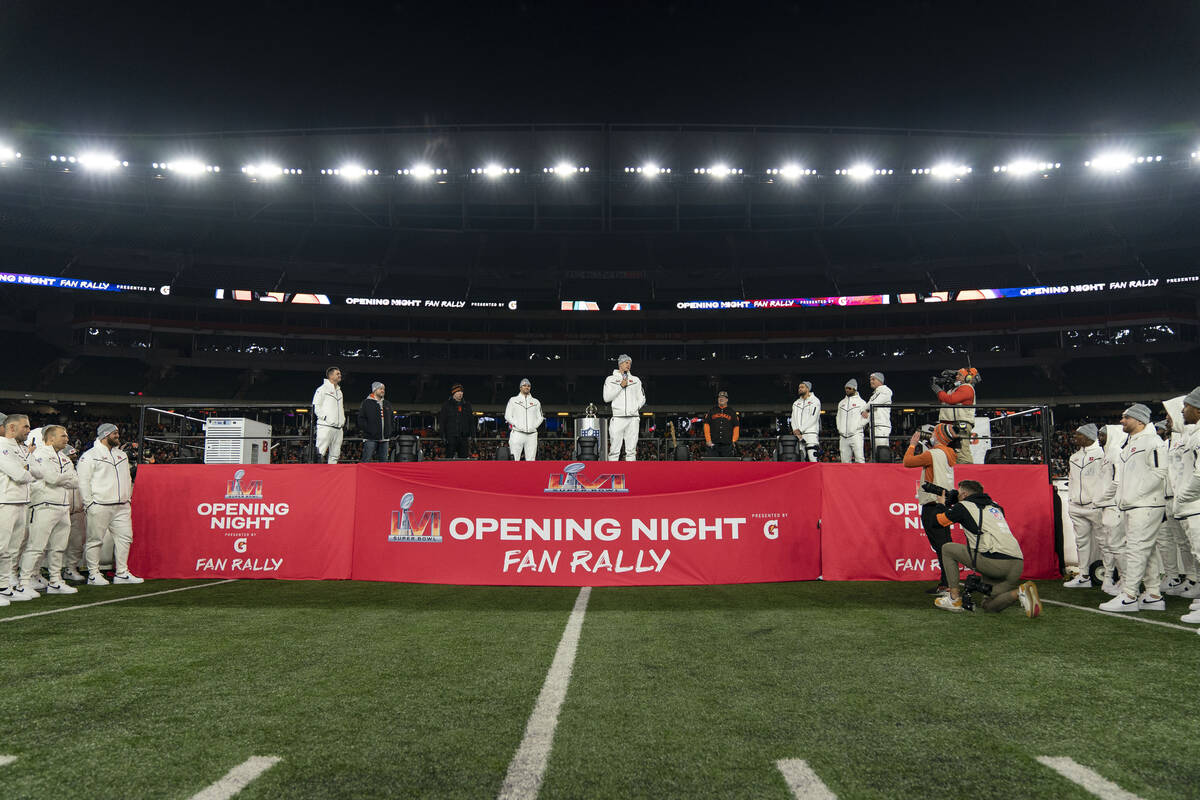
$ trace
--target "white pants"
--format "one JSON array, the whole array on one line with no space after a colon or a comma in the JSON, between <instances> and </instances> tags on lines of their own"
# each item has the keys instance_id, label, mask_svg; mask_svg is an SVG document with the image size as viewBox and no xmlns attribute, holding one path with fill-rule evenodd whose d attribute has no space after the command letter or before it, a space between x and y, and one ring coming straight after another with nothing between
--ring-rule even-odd
<instances>
[{"instance_id":1,"label":"white pants","mask_svg":"<svg viewBox=\"0 0 1200 800\"><path fill-rule=\"evenodd\" d=\"M70 531L68 544L65 553L63 568L68 569L78 569L83 558L87 527L86 522L86 513L82 511L72 511L70 515Z\"/></svg>"},{"instance_id":2,"label":"white pants","mask_svg":"<svg viewBox=\"0 0 1200 800\"><path fill-rule=\"evenodd\" d=\"M87 510L86 560L89 573L100 574L100 554L105 533L111 531L114 541L114 565L117 576L128 573L127 561L133 537L131 521L130 505L126 503L118 505L108 505L92 504Z\"/></svg>"},{"instance_id":3,"label":"white pants","mask_svg":"<svg viewBox=\"0 0 1200 800\"><path fill-rule=\"evenodd\" d=\"M0 590L16 583L12 576L16 574L18 557L25 537L28 510L28 506L23 504L1 504L0 509Z\"/></svg>"},{"instance_id":4,"label":"white pants","mask_svg":"<svg viewBox=\"0 0 1200 800\"><path fill-rule=\"evenodd\" d=\"M1144 582L1147 592L1157 595L1163 575L1163 565L1157 549L1158 532L1163 520L1163 507L1129 509L1122 513L1125 523L1125 538L1121 553L1121 584L1126 596L1137 596L1139 583Z\"/></svg>"},{"instance_id":5,"label":"white pants","mask_svg":"<svg viewBox=\"0 0 1200 800\"><path fill-rule=\"evenodd\" d=\"M1200 553L1200 515L1194 515L1184 519L1178 520L1186 535L1192 554Z\"/></svg>"},{"instance_id":6,"label":"white pants","mask_svg":"<svg viewBox=\"0 0 1200 800\"><path fill-rule=\"evenodd\" d=\"M338 463L343 437L343 432L341 428L318 424L316 442L319 458L327 458L327 463L332 464Z\"/></svg>"},{"instance_id":7,"label":"white pants","mask_svg":"<svg viewBox=\"0 0 1200 800\"><path fill-rule=\"evenodd\" d=\"M1103 536L1100 542L1101 556L1107 574L1111 576L1113 567L1117 566L1119 557L1125 541L1125 526L1123 514L1114 506L1101 508L1101 527Z\"/></svg>"},{"instance_id":8,"label":"white pants","mask_svg":"<svg viewBox=\"0 0 1200 800\"><path fill-rule=\"evenodd\" d=\"M39 505L32 508L28 544L21 558L20 567L21 584L27 587L32 584L43 554L48 551L48 570L51 585L60 583L64 554L69 541L71 530L69 506Z\"/></svg>"},{"instance_id":9,"label":"white pants","mask_svg":"<svg viewBox=\"0 0 1200 800\"><path fill-rule=\"evenodd\" d=\"M1100 548L1100 542L1103 537L1101 510L1090 506L1080 506L1073 504L1068 505L1068 514L1073 527L1078 558L1077 562L1082 574L1086 576L1089 567L1094 557L1093 550Z\"/></svg>"},{"instance_id":10,"label":"white pants","mask_svg":"<svg viewBox=\"0 0 1200 800\"><path fill-rule=\"evenodd\" d=\"M626 461L636 461L636 447L638 439L640 421L639 417L631 416L629 417L614 417L610 420L609 431L609 453L608 460L613 461L620 460L621 444L625 444Z\"/></svg>"},{"instance_id":11,"label":"white pants","mask_svg":"<svg viewBox=\"0 0 1200 800\"><path fill-rule=\"evenodd\" d=\"M1166 517L1159 532L1158 546L1167 578L1174 578L1180 574L1194 580L1196 575L1196 562L1184 527L1180 520L1174 519L1174 497L1166 499Z\"/></svg>"},{"instance_id":12,"label":"white pants","mask_svg":"<svg viewBox=\"0 0 1200 800\"><path fill-rule=\"evenodd\" d=\"M531 433L524 433L513 429L510 434L509 446L511 455L514 461L520 460L522 452L526 461L536 461L537 435L536 431Z\"/></svg>"},{"instance_id":13,"label":"white pants","mask_svg":"<svg viewBox=\"0 0 1200 800\"><path fill-rule=\"evenodd\" d=\"M814 462L818 460L816 449L818 445L818 435L809 433L811 434L803 434L800 438L806 447L807 453L807 458L805 454L802 450L801 456L801 460L811 461Z\"/></svg>"},{"instance_id":14,"label":"white pants","mask_svg":"<svg viewBox=\"0 0 1200 800\"><path fill-rule=\"evenodd\" d=\"M840 436L840 459L842 463L865 463L863 448L864 434L860 432L852 436Z\"/></svg>"}]
</instances>

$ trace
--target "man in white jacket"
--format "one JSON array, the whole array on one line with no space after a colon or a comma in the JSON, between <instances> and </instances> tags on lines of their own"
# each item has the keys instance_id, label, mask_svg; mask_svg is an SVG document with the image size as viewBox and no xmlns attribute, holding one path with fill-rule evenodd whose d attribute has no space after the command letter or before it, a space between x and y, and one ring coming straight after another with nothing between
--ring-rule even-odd
<instances>
[{"instance_id":1,"label":"man in white jacket","mask_svg":"<svg viewBox=\"0 0 1200 800\"><path fill-rule=\"evenodd\" d=\"M316 446L319 458L326 459L329 464L338 464L346 419L340 385L342 374L338 367L328 367L324 382L317 389L313 396L314 422L316 426Z\"/></svg>"},{"instance_id":2,"label":"man in white jacket","mask_svg":"<svg viewBox=\"0 0 1200 800\"><path fill-rule=\"evenodd\" d=\"M1104 611L1133 612L1141 610L1166 610L1159 586L1163 576L1162 562L1156 546L1158 532L1164 516L1166 473L1166 447L1150 423L1150 409L1143 404L1135 403L1124 412L1121 418L1122 430L1130 436L1120 454L1122 464L1116 500L1125 523L1125 540L1119 557L1121 593L1099 607ZM1145 583L1145 593L1139 595L1139 585Z\"/></svg>"},{"instance_id":3,"label":"man in white jacket","mask_svg":"<svg viewBox=\"0 0 1200 800\"><path fill-rule=\"evenodd\" d=\"M16 559L24 542L31 485L34 478L28 467L28 451L23 443L30 430L28 416L14 413L6 418L3 425L4 436L0 441L0 605L8 605L10 601L28 601L40 596L36 591L23 589L11 579L16 571Z\"/></svg>"},{"instance_id":4,"label":"man in white jacket","mask_svg":"<svg viewBox=\"0 0 1200 800\"><path fill-rule=\"evenodd\" d=\"M118 427L110 423L98 425L96 442L80 457L77 467L79 489L87 516L87 533L85 556L89 573L87 583L90 587L110 585L100 570L100 553L105 532L113 534L115 571L113 584L138 584L144 581L129 572L127 562L133 536L130 508L132 485L128 456L119 448L120 438Z\"/></svg>"},{"instance_id":5,"label":"man in white jacket","mask_svg":"<svg viewBox=\"0 0 1200 800\"><path fill-rule=\"evenodd\" d=\"M892 390L885 383L884 373L875 372L870 375L869 383L873 391L867 403L870 409L869 413L872 418L869 423L872 427L874 446L873 460L882 463L891 463L892 453L889 440L892 429L891 418L891 407L893 400ZM862 415L864 420L868 420L868 411L864 411Z\"/></svg>"},{"instance_id":6,"label":"man in white jacket","mask_svg":"<svg viewBox=\"0 0 1200 800\"><path fill-rule=\"evenodd\" d=\"M34 581L43 553L49 553L47 562L49 579L46 594L76 594L77 590L62 580L63 560L71 532L70 512L75 490L78 486L76 471L67 454L68 434L64 426L50 425L43 429L40 444L30 457L29 468L35 479L31 489L29 541L21 560L20 571L21 587L28 589L36 589Z\"/></svg>"},{"instance_id":7,"label":"man in white jacket","mask_svg":"<svg viewBox=\"0 0 1200 800\"><path fill-rule=\"evenodd\" d=\"M635 461L640 419L640 411L646 401L642 382L631 373L632 360L630 356L623 354L618 357L616 370L605 380L603 388L603 400L611 406L612 417L609 427L609 461L620 460L622 444L625 449L625 461Z\"/></svg>"},{"instance_id":8,"label":"man in white jacket","mask_svg":"<svg viewBox=\"0 0 1200 800\"><path fill-rule=\"evenodd\" d=\"M1166 504L1164 521L1159 531L1158 548L1164 567L1166 579L1161 587L1166 595L1198 597L1200 593L1194 591L1196 585L1196 564L1182 524L1174 515L1174 486L1183 479L1185 437L1173 429L1172 420L1170 416L1155 424L1156 431L1167 445L1167 469L1165 498Z\"/></svg>"},{"instance_id":9,"label":"man in white jacket","mask_svg":"<svg viewBox=\"0 0 1200 800\"><path fill-rule=\"evenodd\" d=\"M540 402L531 395L531 382L527 377L520 382L519 393L509 400L505 412L505 420L511 427L509 446L513 461L520 460L523 453L526 461L536 461L537 432L544 419Z\"/></svg>"},{"instance_id":10,"label":"man in white jacket","mask_svg":"<svg viewBox=\"0 0 1200 800\"><path fill-rule=\"evenodd\" d=\"M863 430L867 422L863 415L866 410L866 403L857 391L857 379L851 378L844 386L845 397L837 404L836 425L840 440L840 459L842 463L864 463L863 441L864 437Z\"/></svg>"},{"instance_id":11,"label":"man in white jacket","mask_svg":"<svg viewBox=\"0 0 1200 800\"><path fill-rule=\"evenodd\" d=\"M801 441L804 452L802 460L818 461L817 451L819 436L821 405L819 398L813 393L811 381L805 380L798 383L798 398L793 404L791 416L791 426L793 434Z\"/></svg>"},{"instance_id":12,"label":"man in white jacket","mask_svg":"<svg viewBox=\"0 0 1200 800\"><path fill-rule=\"evenodd\" d=\"M1183 456L1183 468L1180 479L1176 485L1173 512L1175 517L1184 527L1193 553L1200 553L1200 386L1196 386L1183 400L1182 416L1187 443ZM1193 599L1188 613L1181 618L1183 622L1200 623L1200 599Z\"/></svg>"},{"instance_id":13,"label":"man in white jacket","mask_svg":"<svg viewBox=\"0 0 1200 800\"><path fill-rule=\"evenodd\" d=\"M1098 441L1098 430L1095 424L1086 424L1077 429L1074 439L1078 448L1069 459L1068 494L1068 513L1073 527L1080 571L1079 575L1063 584L1067 588L1092 588L1092 582L1088 571L1092 558L1093 547L1098 544L1103 534L1101 523L1102 511L1094 504L1103 494L1107 480L1104 470L1104 452Z\"/></svg>"}]
</instances>

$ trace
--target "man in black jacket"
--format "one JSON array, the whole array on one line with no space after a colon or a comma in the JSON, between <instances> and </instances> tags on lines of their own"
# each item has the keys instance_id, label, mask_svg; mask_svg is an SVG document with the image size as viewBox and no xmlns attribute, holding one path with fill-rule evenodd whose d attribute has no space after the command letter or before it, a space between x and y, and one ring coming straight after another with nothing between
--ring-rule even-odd
<instances>
[{"instance_id":1,"label":"man in black jacket","mask_svg":"<svg viewBox=\"0 0 1200 800\"><path fill-rule=\"evenodd\" d=\"M448 458L470 458L469 440L474 436L476 425L475 417L470 403L465 401L463 386L455 383L451 389L451 395L443 404L439 412L439 422Z\"/></svg>"},{"instance_id":2,"label":"man in black jacket","mask_svg":"<svg viewBox=\"0 0 1200 800\"><path fill-rule=\"evenodd\" d=\"M712 455L720 457L732 457L734 453L734 444L738 441L740 429L740 418L738 412L728 406L728 392L723 390L718 393L717 404L708 413L704 419L704 430L707 448Z\"/></svg>"},{"instance_id":3,"label":"man in black jacket","mask_svg":"<svg viewBox=\"0 0 1200 800\"><path fill-rule=\"evenodd\" d=\"M394 414L391 404L385 399L385 385L377 381L372 383L371 392L363 401L358 412L358 427L363 439L362 462L370 462L377 459L386 462L390 460L390 439L394 433Z\"/></svg>"}]
</instances>

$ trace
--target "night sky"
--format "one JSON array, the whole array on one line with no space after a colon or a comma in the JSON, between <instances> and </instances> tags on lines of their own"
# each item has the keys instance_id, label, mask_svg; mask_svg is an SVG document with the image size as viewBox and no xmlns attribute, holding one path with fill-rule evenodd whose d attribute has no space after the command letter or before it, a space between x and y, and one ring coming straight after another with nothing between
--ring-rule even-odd
<instances>
[{"instance_id":1,"label":"night sky","mask_svg":"<svg viewBox=\"0 0 1200 800\"><path fill-rule=\"evenodd\" d=\"M0 131L31 127L76 132L160 132L459 123L629 122L837 125L1043 132L1115 132L1194 128L1200 115L1200 3L840 2L512 3L314 2L212 3L61 3L50 0L5 0L0 6Z\"/></svg>"}]
</instances>

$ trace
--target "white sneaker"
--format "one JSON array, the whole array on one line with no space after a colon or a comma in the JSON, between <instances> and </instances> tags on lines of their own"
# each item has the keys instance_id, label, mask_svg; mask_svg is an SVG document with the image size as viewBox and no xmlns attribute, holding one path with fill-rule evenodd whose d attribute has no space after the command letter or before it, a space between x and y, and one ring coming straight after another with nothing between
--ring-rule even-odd
<instances>
[{"instance_id":1,"label":"white sneaker","mask_svg":"<svg viewBox=\"0 0 1200 800\"><path fill-rule=\"evenodd\" d=\"M0 607L5 607L10 605L10 601L8 597L0 595Z\"/></svg>"},{"instance_id":2,"label":"white sneaker","mask_svg":"<svg viewBox=\"0 0 1200 800\"><path fill-rule=\"evenodd\" d=\"M41 594L29 587L21 586L13 589L10 597L10 601L27 601L39 598Z\"/></svg>"},{"instance_id":3,"label":"white sneaker","mask_svg":"<svg viewBox=\"0 0 1200 800\"><path fill-rule=\"evenodd\" d=\"M1141 610L1166 611L1165 598L1161 596L1153 599L1148 593L1143 593L1139 600L1139 606Z\"/></svg>"},{"instance_id":4,"label":"white sneaker","mask_svg":"<svg viewBox=\"0 0 1200 800\"><path fill-rule=\"evenodd\" d=\"M1186 580L1184 585L1178 596L1191 599L1196 599L1200 598L1200 582L1193 580Z\"/></svg>"},{"instance_id":5,"label":"white sneaker","mask_svg":"<svg viewBox=\"0 0 1200 800\"><path fill-rule=\"evenodd\" d=\"M78 593L78 590L74 587L64 582L49 584L44 592L49 595L65 595Z\"/></svg>"},{"instance_id":6,"label":"white sneaker","mask_svg":"<svg viewBox=\"0 0 1200 800\"><path fill-rule=\"evenodd\" d=\"M35 574L30 580L29 584L35 591L41 591L47 588L48 584L46 580L39 574Z\"/></svg>"},{"instance_id":7,"label":"white sneaker","mask_svg":"<svg viewBox=\"0 0 1200 800\"><path fill-rule=\"evenodd\" d=\"M1119 585L1111 581L1111 579L1106 578L1100 589L1105 593L1111 596L1116 597L1120 595Z\"/></svg>"},{"instance_id":8,"label":"white sneaker","mask_svg":"<svg viewBox=\"0 0 1200 800\"><path fill-rule=\"evenodd\" d=\"M1188 623L1200 623L1200 609L1193 610L1186 614L1181 616L1180 621Z\"/></svg>"},{"instance_id":9,"label":"white sneaker","mask_svg":"<svg viewBox=\"0 0 1200 800\"><path fill-rule=\"evenodd\" d=\"M1200 609L1200 598L1192 601L1189 605L1189 610L1196 610Z\"/></svg>"},{"instance_id":10,"label":"white sneaker","mask_svg":"<svg viewBox=\"0 0 1200 800\"><path fill-rule=\"evenodd\" d=\"M62 576L65 581L80 582L86 581L86 576L81 573L76 569L72 567L63 571Z\"/></svg>"},{"instance_id":11,"label":"white sneaker","mask_svg":"<svg viewBox=\"0 0 1200 800\"><path fill-rule=\"evenodd\" d=\"M1122 593L1122 594L1098 606L1099 610L1122 613L1135 612L1139 611L1140 606L1140 602L1138 598L1129 598Z\"/></svg>"},{"instance_id":12,"label":"white sneaker","mask_svg":"<svg viewBox=\"0 0 1200 800\"><path fill-rule=\"evenodd\" d=\"M92 586L106 586L111 583L100 573L93 573L88 576L87 581L87 585Z\"/></svg>"},{"instance_id":13,"label":"white sneaker","mask_svg":"<svg viewBox=\"0 0 1200 800\"><path fill-rule=\"evenodd\" d=\"M117 584L140 584L144 582L144 580L128 572L122 575L114 575L112 583Z\"/></svg>"},{"instance_id":14,"label":"white sneaker","mask_svg":"<svg viewBox=\"0 0 1200 800\"><path fill-rule=\"evenodd\" d=\"M1181 578L1177 577L1167 582L1167 584L1162 593L1167 595L1176 596L1181 596L1187 587L1187 581Z\"/></svg>"},{"instance_id":15,"label":"white sneaker","mask_svg":"<svg viewBox=\"0 0 1200 800\"><path fill-rule=\"evenodd\" d=\"M1159 584L1160 594L1167 592L1168 589L1180 586L1183 582L1183 579L1177 575L1169 578L1164 578Z\"/></svg>"},{"instance_id":16,"label":"white sneaker","mask_svg":"<svg viewBox=\"0 0 1200 800\"><path fill-rule=\"evenodd\" d=\"M1065 582L1061 586L1072 589L1077 588L1092 588L1093 585L1091 579L1085 574L1081 574L1073 579Z\"/></svg>"}]
</instances>

